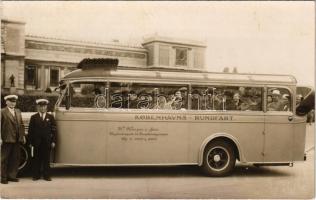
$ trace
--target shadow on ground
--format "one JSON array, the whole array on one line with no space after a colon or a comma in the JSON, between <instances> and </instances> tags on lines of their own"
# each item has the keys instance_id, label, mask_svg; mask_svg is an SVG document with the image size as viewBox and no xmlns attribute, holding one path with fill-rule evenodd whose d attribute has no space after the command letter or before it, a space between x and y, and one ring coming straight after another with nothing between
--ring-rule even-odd
<instances>
[{"instance_id":1,"label":"shadow on ground","mask_svg":"<svg viewBox=\"0 0 316 200\"><path fill-rule=\"evenodd\" d=\"M200 168L196 166L177 166L151 167L111 167L74 167L65 166L61 167L56 167L52 168L52 177L74 177L107 178L125 178L127 177L132 178L155 177L201 177L205 176ZM287 167L265 167L243 166L239 166L237 165L230 177L238 177L242 176L255 177L262 177L285 176L291 176L291 174L281 170ZM25 176L30 176L29 174Z\"/></svg>"}]
</instances>

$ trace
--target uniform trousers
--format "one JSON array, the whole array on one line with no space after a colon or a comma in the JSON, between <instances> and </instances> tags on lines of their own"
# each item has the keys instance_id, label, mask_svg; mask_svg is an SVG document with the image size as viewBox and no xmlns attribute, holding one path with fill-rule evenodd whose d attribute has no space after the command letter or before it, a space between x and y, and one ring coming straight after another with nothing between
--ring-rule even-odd
<instances>
[{"instance_id":1,"label":"uniform trousers","mask_svg":"<svg viewBox=\"0 0 316 200\"><path fill-rule=\"evenodd\" d=\"M32 168L33 176L35 178L40 178L41 176L41 172L42 170L43 177L50 177L50 150L51 152L50 142L47 142L49 141L42 139L38 146L34 146L34 152Z\"/></svg>"},{"instance_id":2,"label":"uniform trousers","mask_svg":"<svg viewBox=\"0 0 316 200\"><path fill-rule=\"evenodd\" d=\"M8 178L16 178L20 161L20 146L19 142L13 143L8 143L4 142L1 146L1 180L6 181L4 180L8 180Z\"/></svg>"}]
</instances>

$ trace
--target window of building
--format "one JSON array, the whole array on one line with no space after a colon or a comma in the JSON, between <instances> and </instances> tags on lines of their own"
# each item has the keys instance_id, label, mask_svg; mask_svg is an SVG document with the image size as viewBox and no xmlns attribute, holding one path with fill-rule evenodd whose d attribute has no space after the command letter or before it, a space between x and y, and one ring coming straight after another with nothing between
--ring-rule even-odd
<instances>
[{"instance_id":1,"label":"window of building","mask_svg":"<svg viewBox=\"0 0 316 200\"><path fill-rule=\"evenodd\" d=\"M187 66L188 60L187 62L188 55L187 57L188 52L187 48L176 48L176 60L175 62L176 66Z\"/></svg>"},{"instance_id":2,"label":"window of building","mask_svg":"<svg viewBox=\"0 0 316 200\"><path fill-rule=\"evenodd\" d=\"M25 67L25 85L28 86L32 86L36 87L37 85L37 67L32 65L29 65Z\"/></svg>"},{"instance_id":3,"label":"window of building","mask_svg":"<svg viewBox=\"0 0 316 200\"><path fill-rule=\"evenodd\" d=\"M57 68L51 68L50 71L50 86L53 87L57 87L59 83L59 69Z\"/></svg>"}]
</instances>

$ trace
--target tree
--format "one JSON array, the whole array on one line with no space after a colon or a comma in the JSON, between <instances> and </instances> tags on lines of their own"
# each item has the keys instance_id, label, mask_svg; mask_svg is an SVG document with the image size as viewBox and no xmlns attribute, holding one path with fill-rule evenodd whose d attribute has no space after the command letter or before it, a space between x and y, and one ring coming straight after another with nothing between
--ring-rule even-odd
<instances>
[{"instance_id":1,"label":"tree","mask_svg":"<svg viewBox=\"0 0 316 200\"><path fill-rule=\"evenodd\" d=\"M227 67L226 66L223 70L224 73L229 73L229 68Z\"/></svg>"},{"instance_id":2,"label":"tree","mask_svg":"<svg viewBox=\"0 0 316 200\"><path fill-rule=\"evenodd\" d=\"M233 73L238 73L237 67L234 67L233 69Z\"/></svg>"}]
</instances>

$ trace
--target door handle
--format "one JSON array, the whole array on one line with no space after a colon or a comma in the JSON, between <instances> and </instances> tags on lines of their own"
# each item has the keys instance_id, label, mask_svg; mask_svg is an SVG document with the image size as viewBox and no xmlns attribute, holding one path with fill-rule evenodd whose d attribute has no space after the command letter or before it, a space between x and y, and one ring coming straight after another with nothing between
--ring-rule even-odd
<instances>
[{"instance_id":1,"label":"door handle","mask_svg":"<svg viewBox=\"0 0 316 200\"><path fill-rule=\"evenodd\" d=\"M290 121L294 120L293 119L293 116L289 116L288 119Z\"/></svg>"}]
</instances>

